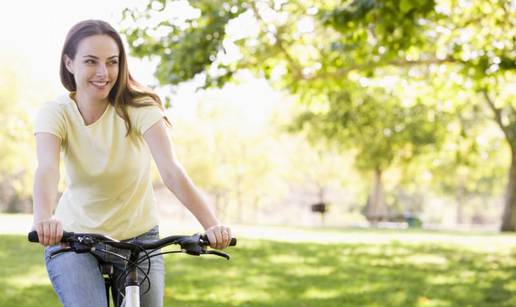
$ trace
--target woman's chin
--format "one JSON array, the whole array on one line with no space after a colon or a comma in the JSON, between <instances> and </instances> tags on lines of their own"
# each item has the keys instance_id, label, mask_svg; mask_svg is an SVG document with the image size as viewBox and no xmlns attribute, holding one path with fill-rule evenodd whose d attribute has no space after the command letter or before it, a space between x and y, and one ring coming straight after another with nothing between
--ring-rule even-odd
<instances>
[{"instance_id":1,"label":"woman's chin","mask_svg":"<svg viewBox=\"0 0 516 307\"><path fill-rule=\"evenodd\" d=\"M97 90L89 91L89 95L92 99L99 100L103 100L108 98L109 94L110 91L107 89L103 90Z\"/></svg>"}]
</instances>

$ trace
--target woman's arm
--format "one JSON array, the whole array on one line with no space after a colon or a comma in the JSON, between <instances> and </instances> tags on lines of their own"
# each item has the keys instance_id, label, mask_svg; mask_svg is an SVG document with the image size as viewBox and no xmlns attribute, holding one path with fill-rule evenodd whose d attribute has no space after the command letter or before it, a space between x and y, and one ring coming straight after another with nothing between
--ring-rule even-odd
<instances>
[{"instance_id":1,"label":"woman's arm","mask_svg":"<svg viewBox=\"0 0 516 307\"><path fill-rule=\"evenodd\" d=\"M57 243L61 240L62 232L62 227L60 222L52 218L53 211L55 206L59 177L59 169L60 141L58 137L49 133L36 133L36 148L38 165L35 174L33 189L33 228L38 232L39 240L42 245L52 245Z\"/></svg>"},{"instance_id":2,"label":"woman's arm","mask_svg":"<svg viewBox=\"0 0 516 307\"><path fill-rule=\"evenodd\" d=\"M231 238L231 229L222 225L208 206L198 190L177 159L165 126L162 119L144 133L144 139L146 140L164 183L167 187L196 218L205 229L212 247L220 249L228 246Z\"/></svg>"}]
</instances>

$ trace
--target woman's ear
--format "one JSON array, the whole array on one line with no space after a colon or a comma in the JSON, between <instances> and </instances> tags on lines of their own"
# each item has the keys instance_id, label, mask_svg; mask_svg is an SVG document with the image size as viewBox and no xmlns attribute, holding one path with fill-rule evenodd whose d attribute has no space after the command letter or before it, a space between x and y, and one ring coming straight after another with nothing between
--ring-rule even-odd
<instances>
[{"instance_id":1,"label":"woman's ear","mask_svg":"<svg viewBox=\"0 0 516 307\"><path fill-rule=\"evenodd\" d=\"M73 71L73 64L72 66L73 60L65 54L63 57L63 60L66 68L71 74L75 73Z\"/></svg>"}]
</instances>

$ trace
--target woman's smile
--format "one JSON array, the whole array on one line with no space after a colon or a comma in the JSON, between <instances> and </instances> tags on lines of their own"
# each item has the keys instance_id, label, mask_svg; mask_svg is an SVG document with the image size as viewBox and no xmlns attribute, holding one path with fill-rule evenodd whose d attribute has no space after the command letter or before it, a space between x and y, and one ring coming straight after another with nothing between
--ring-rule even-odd
<instances>
[{"instance_id":1,"label":"woman's smile","mask_svg":"<svg viewBox=\"0 0 516 307\"><path fill-rule=\"evenodd\" d=\"M96 88L100 90L102 90L108 88L109 81L91 81L90 84L91 84Z\"/></svg>"}]
</instances>

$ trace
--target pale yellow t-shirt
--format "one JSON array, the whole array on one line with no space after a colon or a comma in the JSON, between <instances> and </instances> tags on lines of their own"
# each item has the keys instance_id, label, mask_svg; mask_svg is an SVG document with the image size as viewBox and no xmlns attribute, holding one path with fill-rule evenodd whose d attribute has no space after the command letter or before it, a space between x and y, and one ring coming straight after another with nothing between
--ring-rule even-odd
<instances>
[{"instance_id":1,"label":"pale yellow t-shirt","mask_svg":"<svg viewBox=\"0 0 516 307\"><path fill-rule=\"evenodd\" d=\"M126 127L124 121L117 113L113 106L109 105L101 117L95 122L89 125L85 125L76 103L69 95L64 95L53 101L45 103L38 112L35 123L35 133L47 132L56 135L61 141L61 150L65 167L65 178L66 188L59 200L54 216L61 221L65 231L96 233L104 234L120 240L131 238L141 234L159 224L150 173L151 156L143 137L144 132L163 118L164 114L158 106L128 107L133 132L126 137Z\"/></svg>"}]
</instances>

